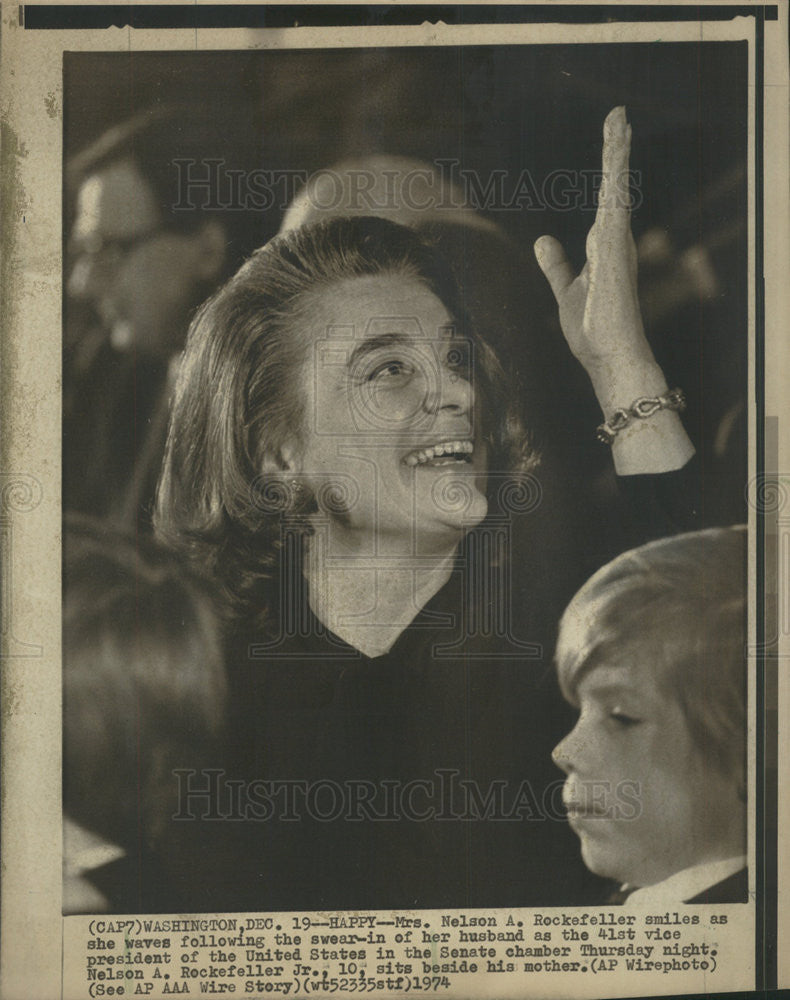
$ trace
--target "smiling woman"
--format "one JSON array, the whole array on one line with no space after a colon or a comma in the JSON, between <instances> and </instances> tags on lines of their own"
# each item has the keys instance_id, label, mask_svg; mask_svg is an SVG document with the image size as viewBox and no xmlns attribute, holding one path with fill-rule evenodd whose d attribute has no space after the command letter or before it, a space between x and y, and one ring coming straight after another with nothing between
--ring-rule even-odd
<instances>
[{"instance_id":1,"label":"smiling woman","mask_svg":"<svg viewBox=\"0 0 790 1000\"><path fill-rule=\"evenodd\" d=\"M429 497L430 488L422 475L456 462L482 472L484 461L482 444L474 451L474 393L468 370L461 371L459 342L451 336L452 317L439 298L415 278L395 274L353 279L327 290L322 304L323 320L316 334L304 390L314 419L303 437L300 459L307 486L313 474L349 476L368 505L348 511L346 548L370 547L356 536L363 525L397 548L403 548L403 536L418 535L421 550L432 545L446 548L448 525ZM484 497L480 493L465 514L468 527L487 513ZM348 361L333 368L317 355L326 351L347 353ZM375 447L375 464L371 462L371 446ZM378 493L381 504L371 508Z\"/></svg>"},{"instance_id":2,"label":"smiling woman","mask_svg":"<svg viewBox=\"0 0 790 1000\"><path fill-rule=\"evenodd\" d=\"M226 600L235 740L226 770L243 790L240 811L246 822L187 825L183 833L201 853L201 869L222 874L200 882L207 895L193 905L251 909L431 905L502 899L503 878L491 869L514 858L513 847L523 839L520 811L508 816L526 767L513 733L524 726L538 735L550 720L546 694L512 657L535 652L518 644L499 618L484 624L503 541L486 530L487 513L501 509L502 478L523 475L538 465L503 371L489 346L465 321L457 288L442 261L413 231L384 220L357 217L307 226L270 241L202 310L191 328L177 386L156 517L157 531L209 573ZM457 778L478 815L473 829L464 803L449 801L438 783ZM488 815L491 782L513 784L493 821ZM529 768L539 796L550 783L547 753ZM572 845L561 832L547 849L572 857ZM300 800L274 800L276 789L300 789ZM532 886L536 898L546 898L546 881ZM261 812L261 789L267 789L268 811ZM544 840L545 822L530 830Z\"/></svg>"},{"instance_id":3,"label":"smiling woman","mask_svg":"<svg viewBox=\"0 0 790 1000\"><path fill-rule=\"evenodd\" d=\"M415 231L384 219L356 216L322 221L281 234L259 250L200 311L190 330L176 388L155 521L159 534L209 574L227 609L233 745L202 816L186 805L205 800L206 774L184 788L186 814L212 821L184 827L184 847L173 854L204 873L192 908L261 910L533 905L592 901L590 883L561 812L560 783L549 754L566 724L547 664L554 622L540 617L540 585L547 568L535 559L533 595L518 592L517 628L507 559L515 520L539 501L538 454L518 415L519 401L496 355L466 317L463 293L438 255ZM640 324L628 207L612 180L628 163L628 132L623 109L615 109L605 125L604 190L588 247L589 265L575 278L558 243L543 237L538 259L558 301L566 339L590 376L605 417L632 400L653 396L649 418L630 418L611 434L614 463L621 475L679 470L693 453Z\"/></svg>"},{"instance_id":4,"label":"smiling woman","mask_svg":"<svg viewBox=\"0 0 790 1000\"><path fill-rule=\"evenodd\" d=\"M283 517L308 535L321 536L308 547L323 560L320 568L306 562L311 607L324 609L339 636L354 631L353 644L365 652L383 652L414 616L413 572L417 572L429 597L448 579L453 556L463 534L486 517L486 468L522 473L537 464L502 370L491 349L465 322L453 279L441 260L410 230L378 218L324 222L278 237L261 249L201 311L190 334L173 405L172 428L161 482L156 523L160 534L202 560L223 583L231 614L263 625L278 596ZM367 623L345 621L351 610L358 612L380 570L388 570L388 585ZM327 582L326 572L332 559L343 563Z\"/></svg>"}]
</instances>

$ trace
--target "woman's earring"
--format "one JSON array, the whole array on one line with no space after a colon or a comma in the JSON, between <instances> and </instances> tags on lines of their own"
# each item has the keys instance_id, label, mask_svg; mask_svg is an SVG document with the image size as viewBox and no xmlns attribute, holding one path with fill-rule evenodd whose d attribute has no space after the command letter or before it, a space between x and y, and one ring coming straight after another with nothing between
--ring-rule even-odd
<instances>
[{"instance_id":1,"label":"woman's earring","mask_svg":"<svg viewBox=\"0 0 790 1000\"><path fill-rule=\"evenodd\" d=\"M305 488L297 479L291 479L289 482L289 486L291 494L291 507L297 507L303 505L306 493Z\"/></svg>"}]
</instances>

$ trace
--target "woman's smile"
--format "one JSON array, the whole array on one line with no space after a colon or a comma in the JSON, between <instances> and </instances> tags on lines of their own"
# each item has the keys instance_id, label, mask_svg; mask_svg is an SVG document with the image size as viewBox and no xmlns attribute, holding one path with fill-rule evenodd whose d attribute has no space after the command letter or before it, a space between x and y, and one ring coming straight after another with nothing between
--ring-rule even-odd
<instances>
[{"instance_id":1,"label":"woman's smile","mask_svg":"<svg viewBox=\"0 0 790 1000\"><path fill-rule=\"evenodd\" d=\"M470 464L472 455L474 451L474 442L469 439L457 439L446 441L442 441L409 452L403 459L405 465L413 467L419 466L440 467L455 464Z\"/></svg>"}]
</instances>

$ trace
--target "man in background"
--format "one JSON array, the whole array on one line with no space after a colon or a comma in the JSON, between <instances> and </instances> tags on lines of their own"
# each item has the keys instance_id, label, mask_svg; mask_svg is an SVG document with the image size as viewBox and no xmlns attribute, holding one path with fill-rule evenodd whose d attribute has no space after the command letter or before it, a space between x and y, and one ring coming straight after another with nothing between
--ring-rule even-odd
<instances>
[{"instance_id":1,"label":"man in background","mask_svg":"<svg viewBox=\"0 0 790 1000\"><path fill-rule=\"evenodd\" d=\"M215 122L189 108L168 107L149 110L109 130L68 165L68 176L74 197L75 213L66 252L66 292L68 296L64 364L63 508L105 517L125 526L148 525L166 434L170 383L194 310L260 241L255 214L240 211L214 181L226 172L254 164L255 140L238 138L259 134L243 112L220 130Z\"/></svg>"}]
</instances>

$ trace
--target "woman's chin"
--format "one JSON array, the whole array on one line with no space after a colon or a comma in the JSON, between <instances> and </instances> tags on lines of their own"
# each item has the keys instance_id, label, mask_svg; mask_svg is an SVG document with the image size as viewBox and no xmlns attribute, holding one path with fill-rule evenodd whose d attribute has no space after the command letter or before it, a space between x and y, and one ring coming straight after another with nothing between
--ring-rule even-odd
<instances>
[{"instance_id":1,"label":"woman's chin","mask_svg":"<svg viewBox=\"0 0 790 1000\"><path fill-rule=\"evenodd\" d=\"M456 492L450 487L445 494L442 504L431 503L425 505L422 511L417 510L417 534L424 538L434 535L444 535L453 534L459 539L483 521L488 511L488 502L484 494L476 489L468 490L467 484L463 484L463 489Z\"/></svg>"},{"instance_id":2,"label":"woman's chin","mask_svg":"<svg viewBox=\"0 0 790 1000\"><path fill-rule=\"evenodd\" d=\"M441 467L418 472L418 483L417 508L418 516L422 513L426 526L431 520L453 527L467 530L479 523L487 514L487 499L479 487L479 475L470 468L462 469ZM419 484L419 478L421 474L425 477L424 483Z\"/></svg>"}]
</instances>

